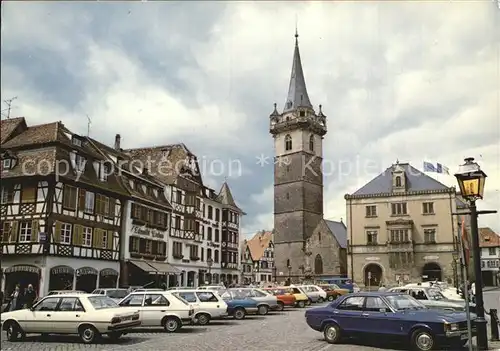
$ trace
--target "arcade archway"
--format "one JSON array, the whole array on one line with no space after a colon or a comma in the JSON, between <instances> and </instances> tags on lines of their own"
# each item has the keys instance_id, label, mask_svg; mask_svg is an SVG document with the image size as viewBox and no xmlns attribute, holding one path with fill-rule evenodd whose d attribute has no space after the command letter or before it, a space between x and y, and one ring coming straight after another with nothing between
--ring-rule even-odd
<instances>
[{"instance_id":1,"label":"arcade archway","mask_svg":"<svg viewBox=\"0 0 500 351\"><path fill-rule=\"evenodd\" d=\"M83 267L76 270L76 290L83 291L90 293L97 288L97 284L98 272L95 268L91 267Z\"/></svg>"},{"instance_id":2,"label":"arcade archway","mask_svg":"<svg viewBox=\"0 0 500 351\"><path fill-rule=\"evenodd\" d=\"M74 269L68 266L61 265L51 268L50 272L49 285L49 291L58 290L72 290L73 288Z\"/></svg>"},{"instance_id":3,"label":"arcade archway","mask_svg":"<svg viewBox=\"0 0 500 351\"><path fill-rule=\"evenodd\" d=\"M383 273L382 268L381 266L377 264L371 263L366 266L364 270L364 279L365 287L378 287L381 283L383 277Z\"/></svg>"},{"instance_id":4,"label":"arcade archway","mask_svg":"<svg viewBox=\"0 0 500 351\"><path fill-rule=\"evenodd\" d=\"M429 262L424 265L422 271L422 281L433 281L437 279L438 281L442 281L442 270L438 263L433 262Z\"/></svg>"}]
</instances>

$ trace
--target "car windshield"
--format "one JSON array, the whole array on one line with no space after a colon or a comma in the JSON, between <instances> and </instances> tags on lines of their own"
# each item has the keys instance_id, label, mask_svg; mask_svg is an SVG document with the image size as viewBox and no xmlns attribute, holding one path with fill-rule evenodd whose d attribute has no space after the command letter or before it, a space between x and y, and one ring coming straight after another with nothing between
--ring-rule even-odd
<instances>
[{"instance_id":1,"label":"car windshield","mask_svg":"<svg viewBox=\"0 0 500 351\"><path fill-rule=\"evenodd\" d=\"M426 307L418 301L412 297L408 295L387 295L386 298L391 306L395 309L398 310L406 310L425 309Z\"/></svg>"},{"instance_id":2,"label":"car windshield","mask_svg":"<svg viewBox=\"0 0 500 351\"><path fill-rule=\"evenodd\" d=\"M114 289L112 290L107 290L106 293L107 296L114 299L122 299L128 295L128 291L125 289Z\"/></svg>"},{"instance_id":3,"label":"car windshield","mask_svg":"<svg viewBox=\"0 0 500 351\"><path fill-rule=\"evenodd\" d=\"M174 297L180 301L185 305L189 306L189 303L183 298L182 297L177 295L178 294L172 294Z\"/></svg>"},{"instance_id":4,"label":"car windshield","mask_svg":"<svg viewBox=\"0 0 500 351\"><path fill-rule=\"evenodd\" d=\"M88 300L96 310L111 308L116 308L121 307L115 301L110 298L106 296L91 296L93 297L88 297Z\"/></svg>"},{"instance_id":5,"label":"car windshield","mask_svg":"<svg viewBox=\"0 0 500 351\"><path fill-rule=\"evenodd\" d=\"M428 288L427 293L430 299L435 300L440 300L445 299L444 295L437 289L429 289Z\"/></svg>"}]
</instances>

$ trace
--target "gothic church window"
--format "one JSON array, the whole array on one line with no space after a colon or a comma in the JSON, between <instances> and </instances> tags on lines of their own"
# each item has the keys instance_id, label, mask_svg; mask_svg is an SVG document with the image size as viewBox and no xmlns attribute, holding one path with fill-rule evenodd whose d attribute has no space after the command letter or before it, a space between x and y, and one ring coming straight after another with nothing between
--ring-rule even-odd
<instances>
[{"instance_id":1,"label":"gothic church window","mask_svg":"<svg viewBox=\"0 0 500 351\"><path fill-rule=\"evenodd\" d=\"M314 151L314 135L310 135L309 142L309 147L310 151Z\"/></svg>"},{"instance_id":2,"label":"gothic church window","mask_svg":"<svg viewBox=\"0 0 500 351\"><path fill-rule=\"evenodd\" d=\"M397 176L395 180L396 184L396 187L401 187L402 185L401 177L399 176Z\"/></svg>"},{"instance_id":3,"label":"gothic church window","mask_svg":"<svg viewBox=\"0 0 500 351\"><path fill-rule=\"evenodd\" d=\"M292 138L288 133L285 137L285 151L289 151L292 150Z\"/></svg>"},{"instance_id":4,"label":"gothic church window","mask_svg":"<svg viewBox=\"0 0 500 351\"><path fill-rule=\"evenodd\" d=\"M321 255L317 254L315 258L315 265L314 263L315 270L314 268L315 274L323 274L323 264Z\"/></svg>"}]
</instances>

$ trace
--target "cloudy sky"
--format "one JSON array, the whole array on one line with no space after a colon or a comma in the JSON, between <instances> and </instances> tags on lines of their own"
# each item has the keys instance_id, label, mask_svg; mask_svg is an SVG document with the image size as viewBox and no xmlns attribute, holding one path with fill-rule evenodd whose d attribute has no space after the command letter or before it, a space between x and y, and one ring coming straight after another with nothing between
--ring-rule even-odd
<instances>
[{"instance_id":1,"label":"cloudy sky","mask_svg":"<svg viewBox=\"0 0 500 351\"><path fill-rule=\"evenodd\" d=\"M442 163L454 172L465 156L475 156L489 176L485 200L480 203L481 208L500 209L500 57L500 10L493 1L452 3L340 2L278 3L274 2L96 3L69 3L2 2L2 99L17 96L12 115L27 117L29 125L60 120L76 133L86 134L88 114L92 120L91 136L112 145L116 133L122 134L122 147L127 148L183 142L204 162L204 180L217 190L226 176L239 204L248 214L244 222L245 234L272 227L273 165L257 165L256 156L273 156L273 144L268 128L274 101L281 110L286 98L293 53L295 22L298 17L300 47L310 99L316 108L321 103L328 118L328 132L324 141L324 154L330 168L325 179L325 218L345 218L344 194L353 192L398 159L421 169L423 160ZM480 225L489 225L500 233L500 215L480 217ZM439 180L448 185L456 184L452 176L440 176Z\"/></svg>"}]
</instances>

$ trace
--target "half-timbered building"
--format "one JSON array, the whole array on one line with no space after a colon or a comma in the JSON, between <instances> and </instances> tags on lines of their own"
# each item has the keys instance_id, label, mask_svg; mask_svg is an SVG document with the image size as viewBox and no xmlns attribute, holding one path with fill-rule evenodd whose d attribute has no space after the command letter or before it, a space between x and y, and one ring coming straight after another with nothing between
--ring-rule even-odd
<instances>
[{"instance_id":1,"label":"half-timbered building","mask_svg":"<svg viewBox=\"0 0 500 351\"><path fill-rule=\"evenodd\" d=\"M232 278L238 276L238 264L225 267L229 260L224 260L221 245L223 241L222 237L224 208L229 219L229 212L242 213L233 202L225 204L221 201L226 201L226 195L217 194L211 189L204 186L197 158L184 144L176 144L149 148L126 150L131 158L151 165L151 171L157 179L166 185L166 195L172 206L172 216L170 234L170 253L168 261L181 271L179 286L197 286L209 282L227 281L221 270L226 269L226 275L230 273ZM236 254L239 247L236 243ZM231 230L235 230L233 222ZM226 223L226 229L231 226Z\"/></svg>"},{"instance_id":2,"label":"half-timbered building","mask_svg":"<svg viewBox=\"0 0 500 351\"><path fill-rule=\"evenodd\" d=\"M166 262L169 254L168 247L168 242L171 214L172 208L165 195L165 187L150 172L147 165L135 162L121 149L121 137L117 133L113 149L93 139L88 139L96 151L111 162L119 174L123 185L130 195L130 199L124 203L124 218L122 228L121 255L121 285L126 286L172 286L177 286L178 275L182 272Z\"/></svg>"},{"instance_id":3,"label":"half-timbered building","mask_svg":"<svg viewBox=\"0 0 500 351\"><path fill-rule=\"evenodd\" d=\"M245 251L242 256L243 278L248 282L257 283L263 285L277 280L276 273L276 269L274 263L274 244L273 240L274 234L272 231L259 231L251 239L245 241Z\"/></svg>"},{"instance_id":4,"label":"half-timbered building","mask_svg":"<svg viewBox=\"0 0 500 351\"><path fill-rule=\"evenodd\" d=\"M1 121L1 146L2 166L1 203L0 212L2 223L1 247L2 257L2 291L9 293L17 283L24 287L32 283L40 295L45 295L49 290L72 289L91 291L97 287L115 287L118 283L120 267L120 241L122 206L128 195L116 175L111 172L105 159L88 145L86 138L71 132L60 122L29 126L24 118L14 118Z\"/></svg>"},{"instance_id":5,"label":"half-timbered building","mask_svg":"<svg viewBox=\"0 0 500 351\"><path fill-rule=\"evenodd\" d=\"M239 265L239 256L240 220L241 216L245 214L236 204L227 182L224 182L218 195L217 200L221 205L222 211L222 227L221 250L221 280L227 284L238 283L240 270Z\"/></svg>"}]
</instances>

